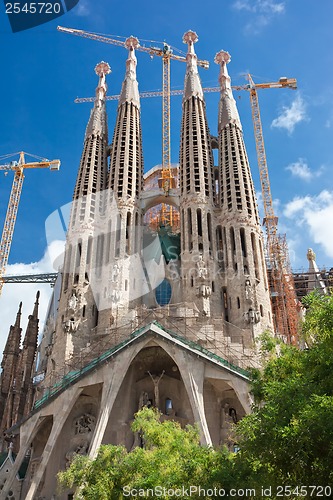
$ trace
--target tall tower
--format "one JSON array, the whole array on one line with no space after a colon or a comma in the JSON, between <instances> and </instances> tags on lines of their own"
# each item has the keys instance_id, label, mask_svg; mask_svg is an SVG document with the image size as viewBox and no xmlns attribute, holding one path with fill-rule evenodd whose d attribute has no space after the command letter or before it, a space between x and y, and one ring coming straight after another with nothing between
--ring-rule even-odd
<instances>
[{"instance_id":1,"label":"tall tower","mask_svg":"<svg viewBox=\"0 0 333 500\"><path fill-rule=\"evenodd\" d=\"M214 196L213 177L213 160L210 136L206 116L205 103L197 66L197 57L194 50L194 43L199 39L194 31L187 31L182 40L188 45L186 73L185 77L183 103L180 154L180 202L181 224L181 253L183 289L184 301L194 302L204 315L210 316L210 303L211 287L207 283L212 280L208 273L213 272L213 250L214 246L213 223Z\"/></svg>"},{"instance_id":2,"label":"tall tower","mask_svg":"<svg viewBox=\"0 0 333 500\"><path fill-rule=\"evenodd\" d=\"M98 321L98 309L96 303L96 294L93 293L90 281L95 276L100 265L100 255L103 242L103 230L99 227L102 217L104 206L103 194L105 190L108 167L107 158L108 136L105 96L107 91L106 76L111 71L108 63L102 62L96 66L95 71L99 78L94 106L91 112L85 134L84 145L74 192L70 219L67 236L63 272L63 277L55 335L51 340L52 344L48 350L49 361L47 370L50 376L53 372L60 372L64 363L68 362L73 355L77 354L91 342L91 338Z\"/></svg>"},{"instance_id":3,"label":"tall tower","mask_svg":"<svg viewBox=\"0 0 333 500\"><path fill-rule=\"evenodd\" d=\"M14 387L15 387L12 412L12 423L18 422L22 417L30 412L32 406L34 394L33 389L33 379L34 364L37 346L39 327L38 311L39 305L39 298L40 294L38 290L32 315L29 315L28 323L16 370Z\"/></svg>"},{"instance_id":4,"label":"tall tower","mask_svg":"<svg viewBox=\"0 0 333 500\"><path fill-rule=\"evenodd\" d=\"M219 149L219 212L216 230L218 248L220 248L223 273L222 302L225 321L249 333L245 336L249 342L253 340L255 336L267 328L272 329L272 316L266 269L263 250L263 242L252 178L243 138L242 128L231 87L231 80L227 71L227 64L230 60L230 55L224 51L220 51L215 58L215 62L220 65L220 71L219 80L221 88L218 119Z\"/></svg>"},{"instance_id":5,"label":"tall tower","mask_svg":"<svg viewBox=\"0 0 333 500\"><path fill-rule=\"evenodd\" d=\"M4 431L18 422L31 411L34 393L33 386L33 381L34 363L37 349L38 329L39 320L38 318L39 292L37 292L33 313L29 317L27 328L23 343L22 350L20 346L21 338L21 330L20 323L22 303L20 303L14 326L11 326L6 345L4 351L2 364L1 383L0 430L2 439Z\"/></svg>"},{"instance_id":6,"label":"tall tower","mask_svg":"<svg viewBox=\"0 0 333 500\"><path fill-rule=\"evenodd\" d=\"M108 201L106 214L107 226L107 236L105 247L105 257L104 261L107 268L106 276L108 281L104 282L106 293L101 301L101 328L118 327L122 320L128 321L128 316L130 305L132 309L135 296L139 297L140 293L134 293L140 286L140 280L135 276L140 265L136 258L140 249L142 216L139 202L143 181L143 163L140 112L140 102L136 72L137 61L134 50L140 45L138 39L132 36L126 39L125 44L128 50L128 57L126 63L126 71L119 100L115 128L110 153L110 169L108 181Z\"/></svg>"},{"instance_id":7,"label":"tall tower","mask_svg":"<svg viewBox=\"0 0 333 500\"><path fill-rule=\"evenodd\" d=\"M2 370L0 380L0 431L2 435L3 430L10 426L10 422L12 407L12 386L18 362L20 351L21 335L22 329L20 326L22 303L21 301L19 307L16 318L15 324L11 326L3 354L1 365Z\"/></svg>"}]
</instances>

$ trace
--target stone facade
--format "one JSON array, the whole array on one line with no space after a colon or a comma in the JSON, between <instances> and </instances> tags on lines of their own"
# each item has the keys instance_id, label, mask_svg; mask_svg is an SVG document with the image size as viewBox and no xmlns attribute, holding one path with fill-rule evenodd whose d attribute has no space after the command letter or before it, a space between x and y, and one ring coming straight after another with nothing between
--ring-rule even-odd
<instances>
[{"instance_id":1,"label":"stone facade","mask_svg":"<svg viewBox=\"0 0 333 500\"><path fill-rule=\"evenodd\" d=\"M144 191L140 114L135 52L138 42L133 36L126 41L128 52L125 77L120 97L112 145L108 146L107 118L105 105L106 75L111 70L104 61L95 67L99 78L95 103L88 123L76 185L66 245L64 268L56 288L59 298L58 314L49 315L39 351L37 396L29 418L9 429L12 435L19 435L19 451L3 489L6 495L14 482L23 459L29 455L29 464L21 495L25 500L57 498L65 500L73 493L56 491L56 473L67 466L75 453L95 456L101 443L125 444L128 450L140 445L140 437L129 431L135 412L144 405L153 405L161 411L164 419L175 419L183 425L198 422L202 444L233 446L232 424L250 411L247 367L259 365L258 349L255 341L264 330L272 330L272 314L256 200L239 118L226 67L230 55L222 51L215 57L220 69L219 137L213 140L210 135L194 46L197 36L192 30L183 35L187 47L179 168L180 187L175 183ZM171 204L180 213L180 231L161 227L153 231L143 221L147 210L161 203ZM11 333L7 356L16 356L20 338L19 318ZM214 167L212 145L219 148L219 165ZM3 382L2 401L6 401L9 388Z\"/></svg>"}]
</instances>

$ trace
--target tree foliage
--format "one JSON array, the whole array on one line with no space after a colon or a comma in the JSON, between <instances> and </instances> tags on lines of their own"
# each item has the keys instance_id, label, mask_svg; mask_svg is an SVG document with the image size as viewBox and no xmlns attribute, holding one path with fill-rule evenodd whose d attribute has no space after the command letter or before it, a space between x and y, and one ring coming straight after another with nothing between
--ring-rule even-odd
<instances>
[{"instance_id":1,"label":"tree foliage","mask_svg":"<svg viewBox=\"0 0 333 500\"><path fill-rule=\"evenodd\" d=\"M238 429L241 451L237 459L248 464L253 469L253 480L270 485L285 484L297 486L302 485L333 485L333 352L333 296L320 296L314 292L305 298L307 313L302 330L303 349L283 345L279 346L280 354L271 357L262 371L253 373L253 393L255 397L255 405L253 413L245 417L238 425Z\"/></svg>"},{"instance_id":2,"label":"tree foliage","mask_svg":"<svg viewBox=\"0 0 333 500\"><path fill-rule=\"evenodd\" d=\"M125 498L123 494L125 486L129 490L146 490L161 486L167 490L186 489L193 485L199 485L203 488L212 487L211 479L221 465L221 461L229 462L229 454L226 449L217 455L211 448L200 446L198 428L188 425L184 430L176 421L160 421L161 414L155 409L144 408L136 414L132 428L134 432L140 433L144 446L135 448L129 453L123 446L102 445L95 460L91 460L87 457L77 456L66 471L59 473L59 480L62 485L69 488L81 486L80 495L85 499L89 500L120 499ZM156 498L170 498L167 494ZM203 498L194 494L190 498ZM152 494L149 498L155 498Z\"/></svg>"}]
</instances>

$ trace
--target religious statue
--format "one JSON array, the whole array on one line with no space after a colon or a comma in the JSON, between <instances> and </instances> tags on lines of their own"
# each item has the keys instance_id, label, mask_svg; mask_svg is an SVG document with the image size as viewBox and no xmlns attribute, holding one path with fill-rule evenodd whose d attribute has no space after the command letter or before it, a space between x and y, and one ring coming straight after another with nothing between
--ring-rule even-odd
<instances>
[{"instance_id":1,"label":"religious statue","mask_svg":"<svg viewBox=\"0 0 333 500\"><path fill-rule=\"evenodd\" d=\"M253 292L253 288L250 281L249 277L246 277L245 284L245 296L246 300L247 300L251 301L252 299Z\"/></svg>"},{"instance_id":2,"label":"religious statue","mask_svg":"<svg viewBox=\"0 0 333 500\"><path fill-rule=\"evenodd\" d=\"M150 376L153 382L154 386L154 399L155 407L158 408L159 408L159 384L165 372L164 369L162 373L160 376L154 375L152 375L148 370L148 373Z\"/></svg>"},{"instance_id":3,"label":"religious statue","mask_svg":"<svg viewBox=\"0 0 333 500\"><path fill-rule=\"evenodd\" d=\"M68 303L68 307L74 311L75 311L76 308L78 303L78 299L74 292L70 298L69 297Z\"/></svg>"},{"instance_id":4,"label":"religious statue","mask_svg":"<svg viewBox=\"0 0 333 500\"><path fill-rule=\"evenodd\" d=\"M116 282L119 276L120 272L120 268L118 264L116 263L115 263L112 269L111 280L114 284Z\"/></svg>"},{"instance_id":5,"label":"religious statue","mask_svg":"<svg viewBox=\"0 0 333 500\"><path fill-rule=\"evenodd\" d=\"M203 259L202 255L200 255L198 262L197 260L198 276L200 278L205 278L207 275L207 270L206 265Z\"/></svg>"}]
</instances>

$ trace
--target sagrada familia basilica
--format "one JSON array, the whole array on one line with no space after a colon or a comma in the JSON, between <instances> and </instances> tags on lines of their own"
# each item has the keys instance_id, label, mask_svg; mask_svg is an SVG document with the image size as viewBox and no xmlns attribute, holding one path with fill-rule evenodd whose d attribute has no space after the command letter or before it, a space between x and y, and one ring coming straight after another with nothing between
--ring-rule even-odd
<instances>
[{"instance_id":1,"label":"sagrada familia basilica","mask_svg":"<svg viewBox=\"0 0 333 500\"><path fill-rule=\"evenodd\" d=\"M56 473L66 468L75 453L95 456L100 444L124 444L128 450L140 445L140 437L132 433L130 427L136 412L145 405L158 407L164 419L174 419L182 425L198 423L203 444L235 446L230 428L251 409L248 367L260 365L257 338L265 331L273 332L273 321L263 242L254 188L239 117L227 69L231 56L222 50L214 57L219 69L220 97L218 111L218 138L210 135L194 45L198 37L192 30L183 35L187 48L182 114L179 163L170 182L163 182L160 167L144 173L138 84L136 74L135 37L127 39L128 56L112 140L109 144L106 107L108 63L96 65L98 80L94 105L87 125L68 227L64 263L55 286L41 342L38 347L38 297L21 347L20 306L4 351L0 384L0 408L2 449L6 457L0 470L1 499L72 499L74 491L58 492ZM156 207L171 207L180 222L177 227L162 224L152 227L149 212ZM214 166L213 149L218 149L218 166ZM147 180L153 178L159 180L152 187Z\"/></svg>"}]
</instances>

